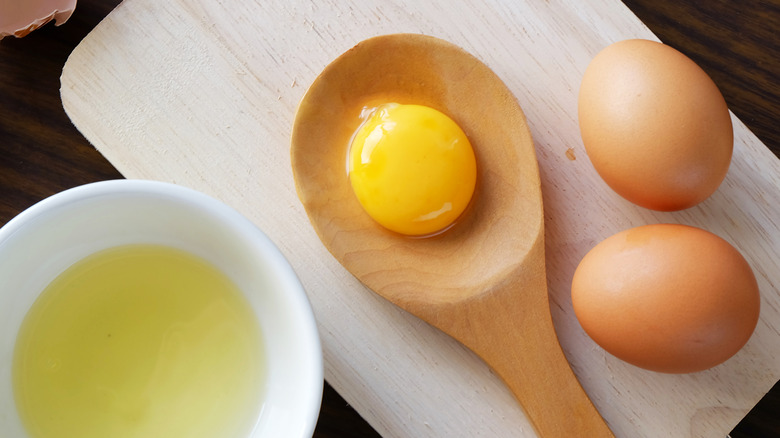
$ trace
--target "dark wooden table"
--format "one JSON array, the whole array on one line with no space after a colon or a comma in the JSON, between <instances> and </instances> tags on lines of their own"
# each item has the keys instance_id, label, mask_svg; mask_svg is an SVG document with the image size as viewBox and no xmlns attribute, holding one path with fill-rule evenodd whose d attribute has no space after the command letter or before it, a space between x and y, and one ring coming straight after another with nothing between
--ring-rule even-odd
<instances>
[{"instance_id":1,"label":"dark wooden table","mask_svg":"<svg viewBox=\"0 0 780 438\"><path fill-rule=\"evenodd\" d=\"M59 91L61 70L70 52L120 1L116 0L81 0L74 15L63 27L45 26L22 39L8 38L0 41L0 226L27 207L48 196L74 186L121 176L83 137L71 123L62 108ZM721 89L731 109L776 155L780 156L780 21L780 0L715 1L625 0L626 5L663 41L687 54L709 73ZM379 435L327 384L315 437L366 438ZM780 400L775 399L765 410L776 413L780 410ZM756 432L741 438L779 436Z\"/></svg>"}]
</instances>

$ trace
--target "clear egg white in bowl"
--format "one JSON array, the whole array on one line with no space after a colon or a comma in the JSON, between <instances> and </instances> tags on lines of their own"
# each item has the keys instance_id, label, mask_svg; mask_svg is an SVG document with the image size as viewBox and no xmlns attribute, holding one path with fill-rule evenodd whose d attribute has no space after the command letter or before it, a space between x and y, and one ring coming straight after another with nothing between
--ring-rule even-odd
<instances>
[{"instance_id":1,"label":"clear egg white in bowl","mask_svg":"<svg viewBox=\"0 0 780 438\"><path fill-rule=\"evenodd\" d=\"M20 327L27 327L26 317L49 292L47 285L73 265L107 250L143 246L169 249L193 256L223 274L238 292L235 308L255 321L255 347L260 366L243 366L248 373L257 375L240 389L250 395L236 404L241 426L219 438L311 437L317 422L323 387L322 351L313 314L304 290L291 266L269 238L250 221L222 202L196 191L169 183L135 180L114 180L85 185L54 195L27 209L0 229L0 429L4 438L40 437L47 426L39 415L43 408L40 400L51 399L54 387L24 395L23 367L19 367L20 335ZM137 371L147 365L128 366L116 372L127 373L114 380L129 388L97 388L99 398L90 412L69 405L56 410L92 423L92 434L102 426L116 437L145 436L156 431L167 437L177 426L194 431L186 436L208 436L205 431L219 422L236 423L235 418L220 418L218 407L230 403L233 391L210 383L236 377L217 375L220 369L232 369L231 352L226 349L234 335L219 332L225 328L235 330L238 324L227 315L225 327L205 328L189 335L190 342L174 343L173 366L168 375L162 374L160 362L153 362L147 375L158 377L147 390L134 398L142 402L122 403L123 389L138 392L132 383L146 375ZM83 322L87 334L122 347L103 356L115 359L129 348L148 341L138 336L148 329L154 316L160 314L151 294L138 303L142 319L133 330L124 330L126 344L117 344L122 337L99 329L117 324L133 307L115 309L111 317L91 316L95 321ZM56 385L74 388L68 396L77 403L90 386L76 379L112 374L98 359L84 359L87 352L75 349L49 360L49 367L63 373L69 364L78 363L79 370ZM221 305L194 310L191 323L208 324ZM185 301L174 303L169 313L178 317L187 313L190 300L185 289L181 294ZM94 305L103 298L98 294L85 302L72 302L60 308L76 311ZM172 415L162 401L163 396L176 399L185 415ZM186 333L188 324L178 324L176 336ZM167 333L160 345L170 347L172 338ZM222 363L215 371L206 367L212 363ZM84 372L84 368L94 366L94 371Z\"/></svg>"}]
</instances>

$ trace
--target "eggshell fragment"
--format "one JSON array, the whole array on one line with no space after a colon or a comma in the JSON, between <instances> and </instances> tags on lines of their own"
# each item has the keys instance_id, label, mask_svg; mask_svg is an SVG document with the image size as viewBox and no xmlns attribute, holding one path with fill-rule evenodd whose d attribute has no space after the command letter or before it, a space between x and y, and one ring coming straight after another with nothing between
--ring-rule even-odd
<instances>
[{"instance_id":1,"label":"eggshell fragment","mask_svg":"<svg viewBox=\"0 0 780 438\"><path fill-rule=\"evenodd\" d=\"M760 300L757 282L748 263L733 246L713 233L694 227L672 224L658 224L637 227L616 234L604 240L587 253L575 271L572 284L572 300L576 316L586 333L598 344L614 356L639 367L664 373L685 373L704 370L724 362L744 346L753 332L759 318Z\"/></svg>"},{"instance_id":2,"label":"eggshell fragment","mask_svg":"<svg viewBox=\"0 0 780 438\"><path fill-rule=\"evenodd\" d=\"M60 26L70 18L77 4L77 0L0 0L0 39L11 35L20 38L41 27L53 19L56 26Z\"/></svg>"},{"instance_id":3,"label":"eggshell fragment","mask_svg":"<svg viewBox=\"0 0 780 438\"><path fill-rule=\"evenodd\" d=\"M582 80L578 102L578 115L582 139L588 155L597 172L614 191L635 204L654 210L671 211L689 208L703 201L716 191L728 171L733 147L733 133L730 115L725 101L714 82L698 65L677 50L656 41L634 39L614 43L597 54L587 67Z\"/></svg>"}]
</instances>

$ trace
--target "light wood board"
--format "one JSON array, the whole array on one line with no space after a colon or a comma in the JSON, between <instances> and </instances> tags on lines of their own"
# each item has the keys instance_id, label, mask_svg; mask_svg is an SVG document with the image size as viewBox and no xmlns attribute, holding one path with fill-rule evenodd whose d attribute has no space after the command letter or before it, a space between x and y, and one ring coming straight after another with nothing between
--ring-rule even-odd
<instances>
[{"instance_id":1,"label":"light wood board","mask_svg":"<svg viewBox=\"0 0 780 438\"><path fill-rule=\"evenodd\" d=\"M618 437L723 437L780 376L780 270L776 264L780 257L780 161L735 118L735 154L728 176L716 194L700 206L677 213L657 213L633 206L616 195L597 177L581 145L576 116L576 99L580 78L591 57L611 42L632 37L656 38L619 0L579 2L545 1L356 1L126 0L77 46L65 66L62 78L62 102L72 121L124 176L169 181L195 188L227 202L258 224L283 251L299 275L309 295L322 337L327 380L385 437L474 437L535 436L509 391L477 357L446 336L374 295L340 266L318 240L295 193L289 155L289 137L296 106L316 75L333 59L366 37L397 32L425 33L451 41L480 58L504 80L523 107L536 142L545 204L546 254L551 309L561 343L580 381ZM570 281L579 259L600 240L627 227L660 222L678 222L703 227L729 240L746 256L757 276L762 294L761 321L747 346L731 360L708 371L687 375L669 375L640 370L605 353L586 336L574 317L570 300Z\"/></svg>"}]
</instances>

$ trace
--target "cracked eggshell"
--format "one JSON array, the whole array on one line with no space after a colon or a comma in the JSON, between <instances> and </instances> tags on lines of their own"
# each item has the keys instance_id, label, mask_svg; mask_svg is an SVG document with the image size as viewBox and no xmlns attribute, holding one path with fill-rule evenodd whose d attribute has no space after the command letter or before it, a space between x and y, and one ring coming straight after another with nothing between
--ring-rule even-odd
<instances>
[{"instance_id":1,"label":"cracked eggshell","mask_svg":"<svg viewBox=\"0 0 780 438\"><path fill-rule=\"evenodd\" d=\"M70 18L76 6L77 0L0 0L0 39L11 35L20 38L41 27L50 21L54 20L56 26L62 25Z\"/></svg>"}]
</instances>

